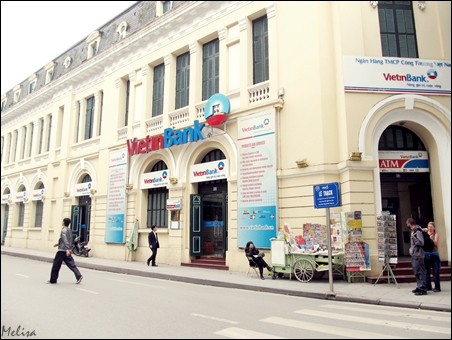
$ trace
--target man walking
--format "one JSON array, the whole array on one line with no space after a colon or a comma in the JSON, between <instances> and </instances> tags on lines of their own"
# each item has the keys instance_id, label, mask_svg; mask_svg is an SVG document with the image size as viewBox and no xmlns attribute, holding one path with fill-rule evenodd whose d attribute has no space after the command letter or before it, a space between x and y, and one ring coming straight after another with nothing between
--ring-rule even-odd
<instances>
[{"instance_id":1,"label":"man walking","mask_svg":"<svg viewBox=\"0 0 452 340\"><path fill-rule=\"evenodd\" d=\"M151 226L151 231L148 236L148 240L149 246L152 252L152 256L148 258L147 263L148 267L152 262L152 266L157 266L156 261L157 251L159 247L159 243L156 229L156 225L155 224Z\"/></svg>"},{"instance_id":2,"label":"man walking","mask_svg":"<svg viewBox=\"0 0 452 340\"><path fill-rule=\"evenodd\" d=\"M422 233L422 229L416 222L413 218L408 218L406 222L407 227L411 229L411 245L409 250L412 260L412 269L416 279L417 285L416 289L412 291L415 295L427 295L426 278L426 271L424 259L425 255L423 248L424 243L424 239Z\"/></svg>"},{"instance_id":3,"label":"man walking","mask_svg":"<svg viewBox=\"0 0 452 340\"><path fill-rule=\"evenodd\" d=\"M71 220L68 218L64 218L62 224L62 229L60 235L59 242L53 246L59 248L55 256L52 266L50 280L46 283L56 284L63 261L67 266L75 274L76 280L77 285L82 281L83 277L78 269L72 256L71 257L72 241L72 233L69 227Z\"/></svg>"}]
</instances>

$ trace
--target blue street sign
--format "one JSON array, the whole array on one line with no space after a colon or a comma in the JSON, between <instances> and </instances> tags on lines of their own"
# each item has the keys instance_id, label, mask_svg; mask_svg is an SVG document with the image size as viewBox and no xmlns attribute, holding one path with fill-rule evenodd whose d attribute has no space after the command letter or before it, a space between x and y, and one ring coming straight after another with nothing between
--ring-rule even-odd
<instances>
[{"instance_id":1,"label":"blue street sign","mask_svg":"<svg viewBox=\"0 0 452 340\"><path fill-rule=\"evenodd\" d=\"M329 183L314 185L313 189L314 199L314 208L318 209L322 208L326 208L335 207L341 206L340 195L340 186L338 182L332 182L334 183Z\"/></svg>"}]
</instances>

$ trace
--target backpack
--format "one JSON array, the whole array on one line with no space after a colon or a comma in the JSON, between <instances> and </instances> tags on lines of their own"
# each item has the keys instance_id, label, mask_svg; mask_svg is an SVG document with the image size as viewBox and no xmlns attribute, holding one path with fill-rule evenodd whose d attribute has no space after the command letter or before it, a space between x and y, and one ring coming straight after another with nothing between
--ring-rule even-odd
<instances>
[{"instance_id":1,"label":"backpack","mask_svg":"<svg viewBox=\"0 0 452 340\"><path fill-rule=\"evenodd\" d=\"M422 249L426 252L432 252L434 249L434 241L433 241L428 233L424 231L422 231L422 233L424 240L424 246L422 246Z\"/></svg>"}]
</instances>

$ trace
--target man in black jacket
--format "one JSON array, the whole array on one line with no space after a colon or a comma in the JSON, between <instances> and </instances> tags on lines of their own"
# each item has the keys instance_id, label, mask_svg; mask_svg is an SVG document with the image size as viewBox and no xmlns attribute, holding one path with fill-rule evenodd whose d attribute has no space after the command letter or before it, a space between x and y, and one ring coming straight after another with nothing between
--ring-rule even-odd
<instances>
[{"instance_id":1,"label":"man in black jacket","mask_svg":"<svg viewBox=\"0 0 452 340\"><path fill-rule=\"evenodd\" d=\"M147 263L148 267L152 262L152 266L159 266L154 262L156 261L157 251L159 247L159 243L156 229L156 225L155 224L150 228L152 229L148 236L148 240L149 246L152 252L152 255L148 258Z\"/></svg>"}]
</instances>

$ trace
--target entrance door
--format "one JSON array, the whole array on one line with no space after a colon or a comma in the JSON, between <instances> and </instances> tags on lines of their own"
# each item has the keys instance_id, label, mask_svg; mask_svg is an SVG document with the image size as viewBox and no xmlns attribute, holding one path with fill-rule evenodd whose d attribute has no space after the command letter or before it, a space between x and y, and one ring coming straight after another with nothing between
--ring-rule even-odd
<instances>
[{"instance_id":1,"label":"entrance door","mask_svg":"<svg viewBox=\"0 0 452 340\"><path fill-rule=\"evenodd\" d=\"M190 238L190 254L193 256L210 256L225 257L227 248L227 180L218 180L216 181L203 182L198 184L198 194L191 195Z\"/></svg>"},{"instance_id":2,"label":"entrance door","mask_svg":"<svg viewBox=\"0 0 452 340\"><path fill-rule=\"evenodd\" d=\"M7 234L8 221L9 215L9 206L10 205L6 204L4 206L4 217L2 222L3 226L2 232L1 243L3 246L5 243L5 242Z\"/></svg>"},{"instance_id":3,"label":"entrance door","mask_svg":"<svg viewBox=\"0 0 452 340\"><path fill-rule=\"evenodd\" d=\"M226 249L226 213L226 200L225 193L221 192L219 193L212 193L203 195L203 245L204 249L203 253L206 255L210 255L224 257Z\"/></svg>"},{"instance_id":4,"label":"entrance door","mask_svg":"<svg viewBox=\"0 0 452 340\"><path fill-rule=\"evenodd\" d=\"M91 201L89 197L82 196L79 200L80 205L76 205L72 206L71 211L71 227L73 238L80 236L80 242L89 241L90 235L90 225Z\"/></svg>"}]
</instances>

